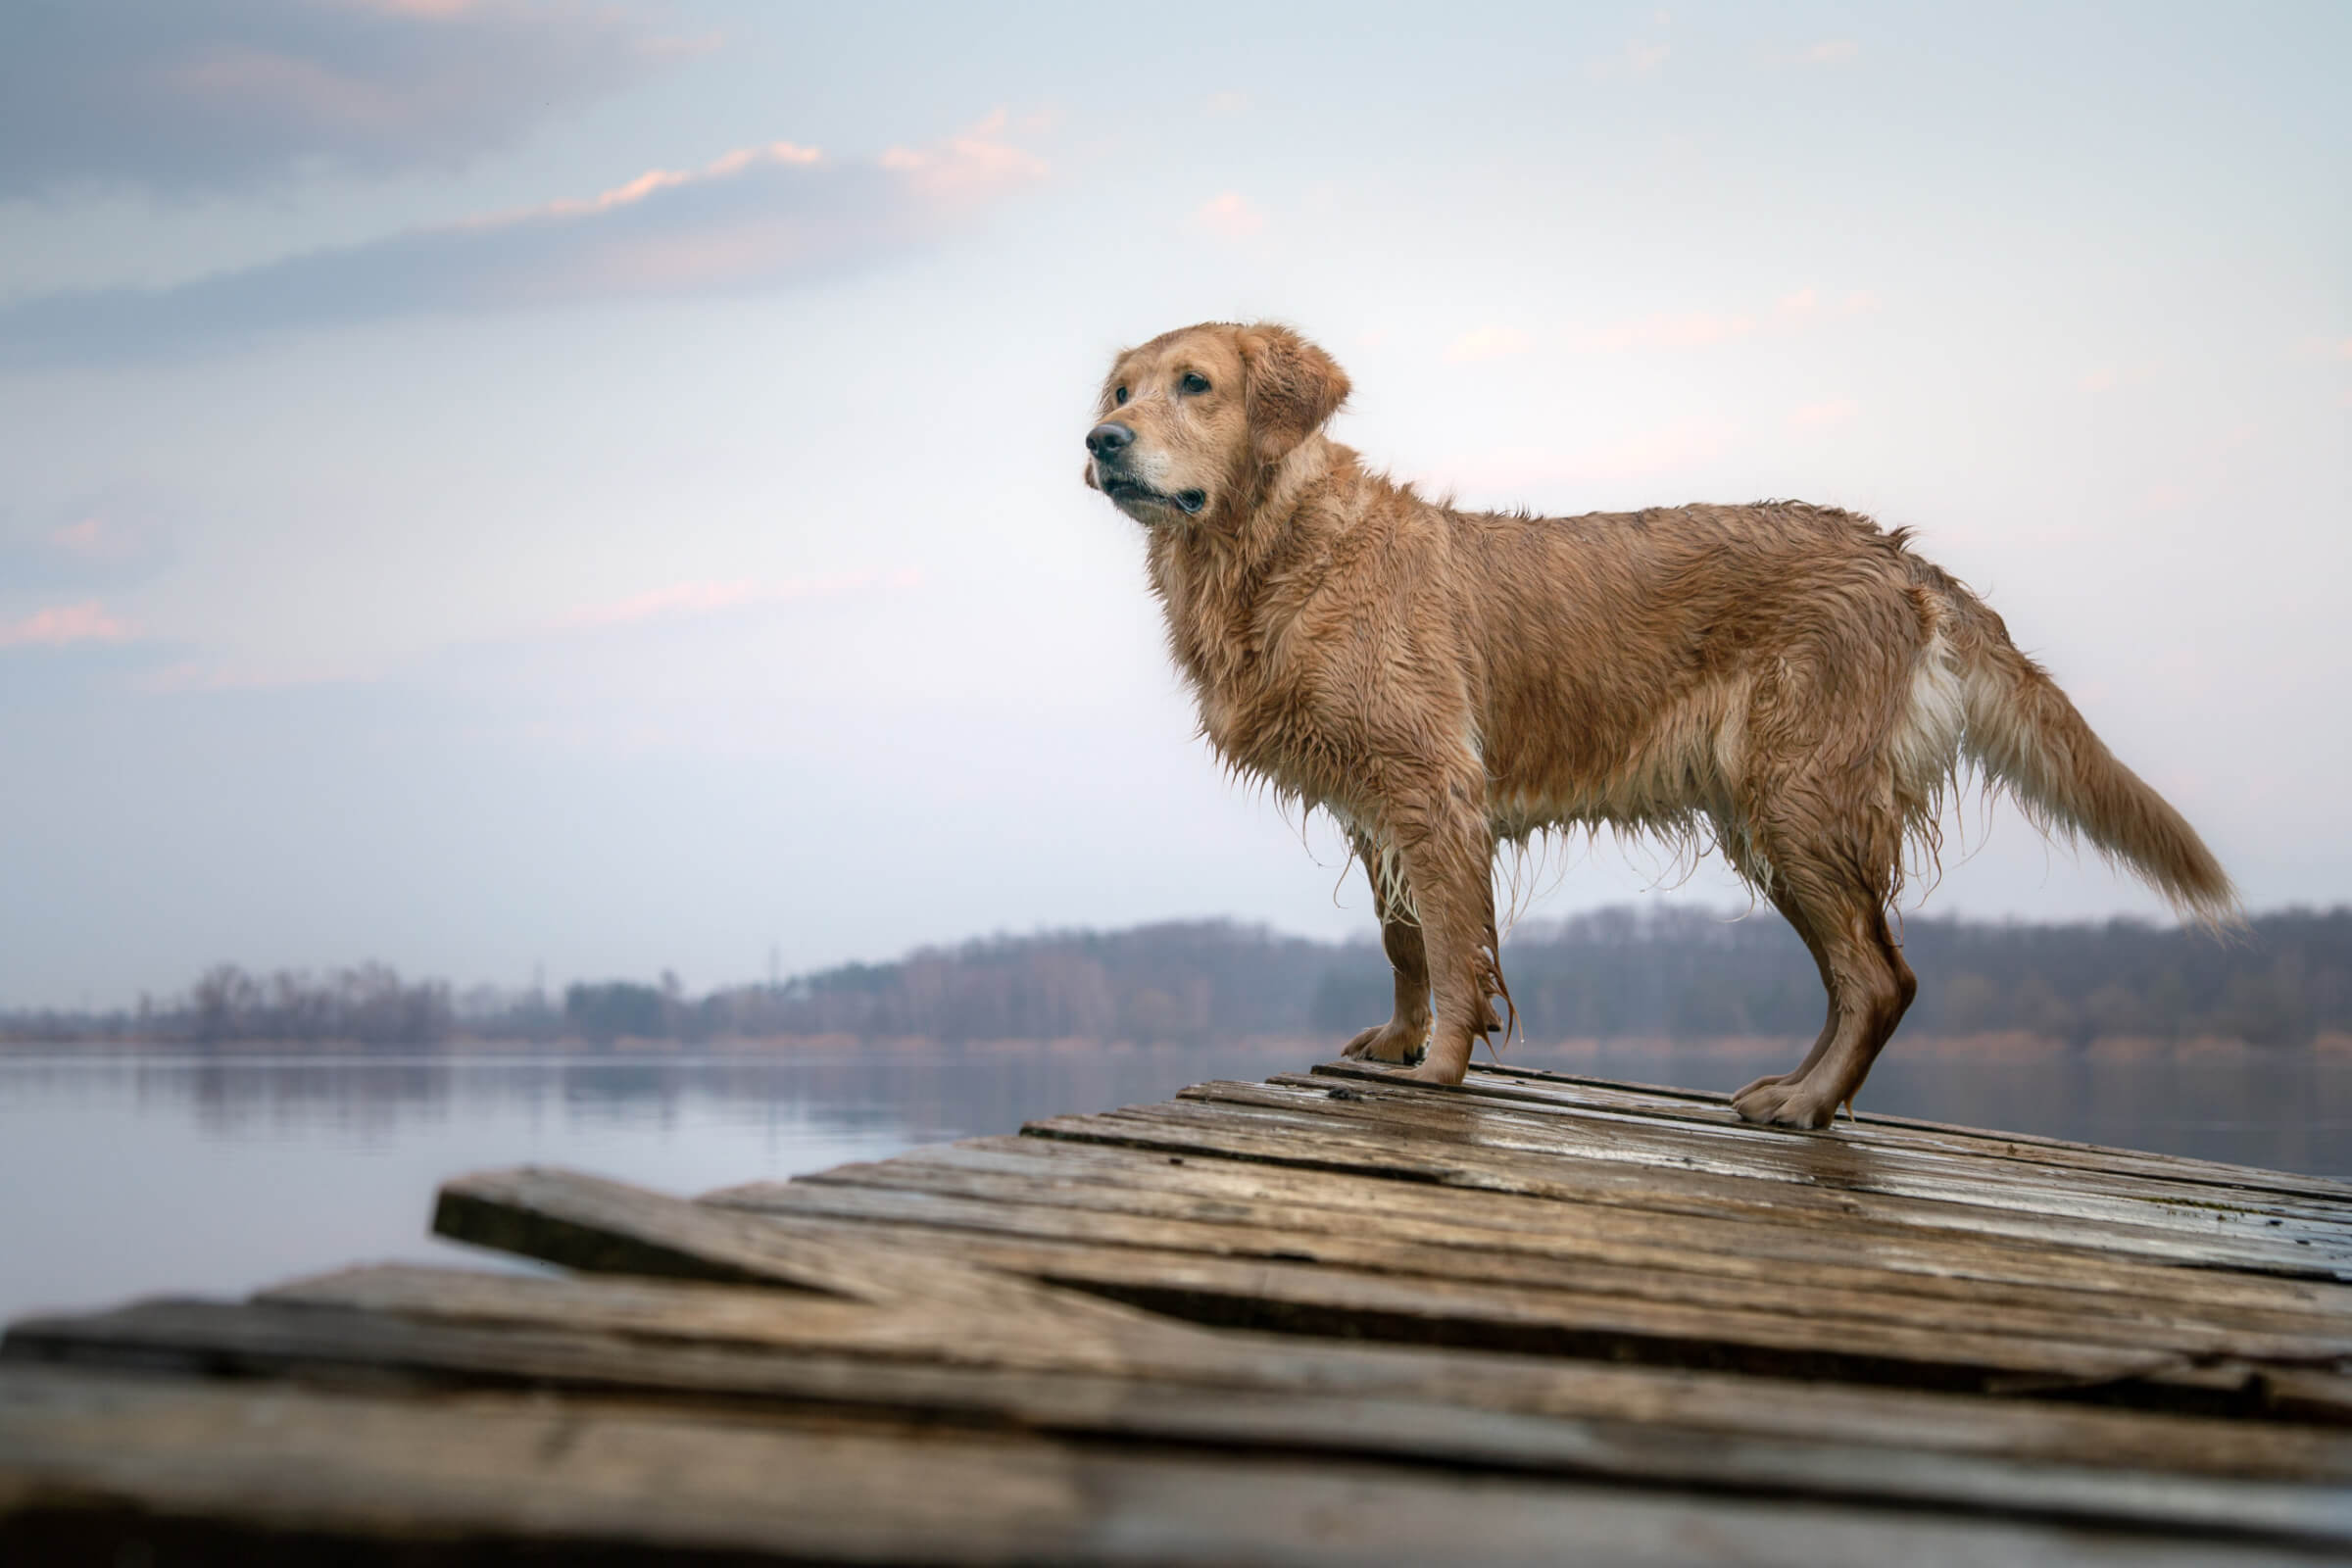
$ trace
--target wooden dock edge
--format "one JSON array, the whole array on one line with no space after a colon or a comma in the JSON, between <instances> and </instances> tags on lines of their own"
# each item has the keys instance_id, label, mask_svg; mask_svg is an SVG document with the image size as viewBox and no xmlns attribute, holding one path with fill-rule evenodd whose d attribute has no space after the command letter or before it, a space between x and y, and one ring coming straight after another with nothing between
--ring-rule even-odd
<instances>
[{"instance_id":1,"label":"wooden dock edge","mask_svg":"<svg viewBox=\"0 0 2352 1568\"><path fill-rule=\"evenodd\" d=\"M0 1346L0 1560L338 1561L484 1560L1202 1563L1266 1562L2297 1562L2352 1560L2352 1188L2315 1178L1873 1117L1815 1136L1744 1127L1714 1098L1548 1073L1484 1069L1448 1092L1339 1064L1259 1084L1200 1084L1174 1100L685 1200L572 1172L529 1168L456 1179L435 1205L442 1235L561 1265L562 1277L379 1265L288 1283L242 1302L169 1300L12 1324Z\"/></svg>"}]
</instances>

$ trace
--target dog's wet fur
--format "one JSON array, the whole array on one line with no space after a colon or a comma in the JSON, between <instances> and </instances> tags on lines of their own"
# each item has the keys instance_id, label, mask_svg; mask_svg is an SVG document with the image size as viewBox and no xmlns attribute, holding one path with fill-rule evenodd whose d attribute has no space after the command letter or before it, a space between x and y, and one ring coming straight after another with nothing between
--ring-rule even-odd
<instances>
[{"instance_id":1,"label":"dog's wet fur","mask_svg":"<svg viewBox=\"0 0 2352 1568\"><path fill-rule=\"evenodd\" d=\"M1819 1129L1856 1093L1917 990L1887 920L1911 853L1933 858L1945 793L1972 763L2048 831L2079 836L2134 869L2185 915L2217 927L2240 918L2229 877L2180 813L2112 757L2066 697L1972 592L1865 516L1788 501L1552 517L1457 511L1388 479L1324 433L1350 381L1323 350L1279 324L1201 323L1120 354L1102 389L1085 479L1149 531L1149 575L1206 737L1229 765L1340 821L1369 875L1395 978L1395 1016L1355 1037L1346 1053L1446 1085L1463 1078L1474 1039L1501 1029L1510 1004L1499 965L1492 866L1497 848L1554 829L1604 824L1713 845L1805 940L1829 996L1827 1023L1801 1064L1738 1091L1733 1106L1750 1121Z\"/></svg>"}]
</instances>

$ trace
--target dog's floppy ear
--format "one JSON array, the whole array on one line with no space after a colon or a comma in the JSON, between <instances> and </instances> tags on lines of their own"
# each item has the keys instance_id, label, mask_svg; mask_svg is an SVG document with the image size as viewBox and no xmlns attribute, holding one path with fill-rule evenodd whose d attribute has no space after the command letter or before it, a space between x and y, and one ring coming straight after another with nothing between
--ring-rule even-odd
<instances>
[{"instance_id":1,"label":"dog's floppy ear","mask_svg":"<svg viewBox=\"0 0 2352 1568\"><path fill-rule=\"evenodd\" d=\"M1262 323L1242 329L1237 343L1245 368L1245 407L1259 462L1274 464L1322 426L1345 401L1351 387L1348 375L1323 350L1285 326Z\"/></svg>"}]
</instances>

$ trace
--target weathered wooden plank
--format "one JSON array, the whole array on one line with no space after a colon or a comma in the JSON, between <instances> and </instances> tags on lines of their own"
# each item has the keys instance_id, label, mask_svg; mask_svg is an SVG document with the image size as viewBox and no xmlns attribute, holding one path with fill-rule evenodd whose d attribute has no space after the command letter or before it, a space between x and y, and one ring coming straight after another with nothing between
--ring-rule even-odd
<instances>
[{"instance_id":1,"label":"weathered wooden plank","mask_svg":"<svg viewBox=\"0 0 2352 1568\"><path fill-rule=\"evenodd\" d=\"M1374 1176L1693 1213L1752 1216L1835 1228L1864 1221L1909 1230L1958 1231L2033 1244L2114 1250L2153 1260L2222 1267L2243 1259L2236 1250L2201 1245L2201 1239L2116 1223L2102 1225L1992 1207L1699 1169L1696 1156L1671 1155L1671 1161L1582 1159L1542 1142L1503 1135L1482 1140L1418 1137L1402 1126L1348 1121L1271 1107L1208 1106L1180 1103L1133 1108L1092 1118L1055 1118L1025 1129L1035 1135L1127 1144L1165 1152L1207 1153ZM2333 1278L2323 1259L2291 1274Z\"/></svg>"},{"instance_id":2,"label":"weathered wooden plank","mask_svg":"<svg viewBox=\"0 0 2352 1568\"><path fill-rule=\"evenodd\" d=\"M1830 1287L2022 1305L2051 1311L2190 1321L2256 1332L2329 1336L2352 1332L2352 1287L2286 1282L2290 1291L2331 1291L2335 1302L2308 1302L2298 1296L2253 1303L2178 1289L2205 1278L2155 1265L2122 1264L2097 1253L2082 1253L2101 1277L2086 1285L2073 1252L1935 1233L1927 1239L1857 1225L1854 1235L1824 1237L1816 1228L1669 1214L1345 1179L1231 1161L1194 1159L1175 1167L1133 1151L1134 1169L1110 1168L1087 1181L1051 1160L1020 1159L1024 1145L1006 1142L985 1150L965 1146L835 1168L787 1183L755 1183L706 1196L703 1200L752 1209L794 1200L782 1195L808 1187L878 1189L1000 1205L1067 1207L1086 1212L1303 1238L1386 1238L1410 1246L1701 1273L1767 1284L1788 1279ZM1026 1150L1120 1152L1030 1139Z\"/></svg>"},{"instance_id":3,"label":"weathered wooden plank","mask_svg":"<svg viewBox=\"0 0 2352 1568\"><path fill-rule=\"evenodd\" d=\"M871 1302L911 1302L980 1311L1016 1311L1119 1325L1132 1316L1101 1300L1050 1291L894 1242L886 1236L827 1226L815 1230L769 1218L752 1222L736 1213L577 1172L528 1167L469 1175L443 1185L435 1207L434 1229L448 1238L591 1271L776 1285Z\"/></svg>"},{"instance_id":4,"label":"weathered wooden plank","mask_svg":"<svg viewBox=\"0 0 2352 1568\"><path fill-rule=\"evenodd\" d=\"M1228 1388L1425 1399L1525 1413L1650 1422L1736 1434L1776 1435L2142 1468L2313 1479L2342 1477L2352 1465L2352 1437L2325 1431L2061 1404L2025 1404L1903 1391L1783 1382L1712 1373L1556 1361L1472 1349L1432 1350L1236 1332L1184 1336L1138 1336L1116 1344L1052 1333L991 1334L962 1314L899 1308L766 1311L760 1291L616 1279L555 1280L390 1265L342 1271L267 1292L262 1303L334 1307L464 1325L504 1325L623 1335L638 1343L666 1341L1001 1369L1111 1375ZM19 1324L9 1343L30 1342L43 1328Z\"/></svg>"},{"instance_id":5,"label":"weathered wooden plank","mask_svg":"<svg viewBox=\"0 0 2352 1568\"><path fill-rule=\"evenodd\" d=\"M1157 1442L1184 1447L1410 1460L1441 1456L1447 1467L1597 1478L2008 1514L2030 1513L2097 1522L2266 1532L2352 1544L2352 1498L2341 1486L2347 1453L2321 1485L2286 1487L2181 1474L2157 1487L2147 1475L2046 1448L2034 1461L1797 1436L1784 1422L1748 1438L1668 1424L1479 1409L1466 1403L1287 1388L1273 1391L1100 1374L912 1366L694 1344L653 1346L560 1325L497 1330L318 1307L161 1301L97 1316L24 1324L10 1338L11 1356L320 1379L358 1374L381 1392L384 1377L405 1373L423 1387L519 1387L685 1396L742 1406L862 1410L1077 1438ZM2144 1416L2107 1425L2161 1425Z\"/></svg>"},{"instance_id":6,"label":"weathered wooden plank","mask_svg":"<svg viewBox=\"0 0 2352 1568\"><path fill-rule=\"evenodd\" d=\"M887 1244L844 1249L835 1235L812 1242L788 1227L756 1228L732 1223L727 1216L639 1188L573 1171L523 1167L476 1173L446 1182L438 1194L433 1229L452 1239L582 1268L698 1279L762 1283L868 1302L930 1297L953 1300L996 1290L998 1281Z\"/></svg>"},{"instance_id":7,"label":"weathered wooden plank","mask_svg":"<svg viewBox=\"0 0 2352 1568\"><path fill-rule=\"evenodd\" d=\"M2237 1209L2259 1207L2264 1214L2339 1228L2352 1222L2352 1188L2335 1190L2336 1183L2253 1180L2265 1173L2239 1167L2218 1167L2222 1173L2247 1172L2235 1179L2219 1179L2209 1171L2187 1171L2160 1157L2041 1151L1996 1141L1841 1120L1828 1135L1851 1146L1880 1152L1890 1165L1925 1173L1967 1170L1973 1182L2009 1190L2133 1198L2160 1205ZM1523 1111L1650 1125L1675 1134L1692 1128L1701 1139L1777 1153L1788 1150L1790 1138L1811 1136L1742 1122L1723 1103L1659 1105L1633 1095L1615 1095L1491 1072L1471 1077L1449 1092ZM1280 1073L1265 1081L1271 1087L1326 1097L1334 1081L1354 1084L1379 1101L1427 1105L1432 1091L1376 1069L1346 1062L1320 1065L1308 1074Z\"/></svg>"},{"instance_id":8,"label":"weathered wooden plank","mask_svg":"<svg viewBox=\"0 0 2352 1568\"><path fill-rule=\"evenodd\" d=\"M2352 1276L2304 1249L2280 1248L2256 1257L2243 1246L2202 1244L2196 1237L2122 1224L2102 1225L1995 1207L1700 1171L1695 1156L1669 1156L1668 1162L1586 1160L1563 1155L1540 1141L1507 1137L1484 1142L1426 1140L1366 1124L1353 1134L1341 1121L1278 1110L1177 1102L1083 1117L1056 1117L1027 1124L1026 1135L1123 1145L1173 1154L1199 1153L1419 1182L1697 1213L1812 1216L1831 1224L1861 1218L1913 1227L1962 1231L2070 1247L2096 1247L2146 1259L2327 1280Z\"/></svg>"},{"instance_id":9,"label":"weathered wooden plank","mask_svg":"<svg viewBox=\"0 0 2352 1568\"><path fill-rule=\"evenodd\" d=\"M1211 1081L1184 1090L1176 1101L1339 1120L1369 1131L1548 1156L1591 1159L1767 1180L1843 1192L1990 1208L2096 1228L2097 1235L2170 1233L2198 1250L2199 1261L2218 1266L2303 1267L2314 1261L2352 1268L2352 1228L2339 1211L2319 1215L2287 1200L2253 1206L2242 1193L2194 1201L2174 1189L2093 1180L2058 1181L1986 1161L1910 1151L1875 1151L1826 1135L1796 1134L1731 1121L1662 1127L1653 1120L1604 1111L1560 1112L1421 1085L1361 1084L1351 1097L1334 1102L1328 1088Z\"/></svg>"},{"instance_id":10,"label":"weathered wooden plank","mask_svg":"<svg viewBox=\"0 0 2352 1568\"><path fill-rule=\"evenodd\" d=\"M2352 1202L2352 1182L2296 1172L2060 1139L2043 1135L1979 1128L1928 1119L1864 1112L1854 1121L1839 1120L1838 1134L1889 1139L1920 1133L1934 1146L2082 1171L2136 1172L2157 1178L2315 1198L2338 1203ZM1584 1102L1673 1117L1705 1116L1708 1107L1729 1107L1729 1094L1670 1086L1624 1082L1513 1063L1496 1064L1473 1063L1464 1087L1479 1089L1490 1083L1554 1087ZM1352 1060L1316 1064L1312 1074L1362 1078L1387 1076Z\"/></svg>"},{"instance_id":11,"label":"weathered wooden plank","mask_svg":"<svg viewBox=\"0 0 2352 1568\"><path fill-rule=\"evenodd\" d=\"M1386 1180L1368 1175L1198 1153L1176 1155L1125 1145L1024 1137L976 1139L799 1178L802 1183L905 1188L1001 1201L1066 1204L1158 1217L1357 1234L1378 1233L1576 1258L1589 1247L1632 1262L1649 1249L1680 1254L1686 1267L1846 1266L1903 1282L1894 1288L2007 1286L2091 1298L2173 1301L2220 1321L2289 1333L2331 1333L2352 1317L2352 1287L2328 1282L2170 1267L2077 1246L2060 1246L1847 1218L1831 1227L1752 1202L1720 1212L1620 1205L1614 1189L1558 1197ZM758 1200L777 1184L753 1184L710 1195L707 1200Z\"/></svg>"},{"instance_id":12,"label":"weathered wooden plank","mask_svg":"<svg viewBox=\"0 0 2352 1568\"><path fill-rule=\"evenodd\" d=\"M1230 1258L1140 1248L1115 1249L949 1230L926 1231L924 1244L944 1256L1102 1296L1199 1323L1311 1335L1514 1349L1525 1352L1923 1388L2019 1392L2102 1387L2184 1408L2208 1408L2215 1376L2196 1372L2201 1356L2105 1342L2030 1338L2005 1333L1993 1322L1975 1332L1850 1317L1810 1318L1720 1300L1704 1303L1370 1272L1323 1264ZM2224 1386L2245 1389L2259 1363L2233 1363Z\"/></svg>"},{"instance_id":13,"label":"weathered wooden plank","mask_svg":"<svg viewBox=\"0 0 2352 1568\"><path fill-rule=\"evenodd\" d=\"M2256 1329L2199 1318L2168 1298L2103 1297L1911 1277L1926 1290L1890 1289L1885 1272L1816 1264L1775 1266L1747 1258L1695 1255L1663 1247L1591 1249L1574 1257L1412 1238L1392 1221L1369 1235L1133 1215L1002 1198L974 1199L901 1189L805 1182L772 1185L759 1192L711 1200L757 1212L968 1231L1116 1249L1137 1248L1286 1262L1319 1262L1378 1273L1525 1286L1781 1313L1822 1322L1842 1319L1922 1330L2078 1341L2189 1356L2322 1364L2352 1359L2352 1313L2327 1332Z\"/></svg>"},{"instance_id":14,"label":"weathered wooden plank","mask_svg":"<svg viewBox=\"0 0 2352 1568\"><path fill-rule=\"evenodd\" d=\"M429 1317L446 1322L507 1325L521 1322L573 1327L632 1338L880 1358L905 1357L983 1367L1045 1367L1120 1374L1136 1366L1200 1354L1211 1337L1186 1325L1136 1312L1073 1318L1051 1312L974 1310L965 1302L902 1300L869 1306L762 1288L616 1275L549 1279L396 1265L359 1267L285 1283L257 1295L262 1303L297 1307L319 1306ZM9 1346L34 1330L21 1323L10 1327Z\"/></svg>"},{"instance_id":15,"label":"weathered wooden plank","mask_svg":"<svg viewBox=\"0 0 2352 1568\"><path fill-rule=\"evenodd\" d=\"M1575 1292L1391 1276L1313 1265L1234 1260L1137 1248L1115 1250L949 1231L927 1232L919 1251L926 1259L962 1265L962 1281L998 1274L1082 1291L1195 1322L1429 1344L1460 1344L1557 1354L1945 1389L2169 1384L2187 1359L2174 1352L1977 1333L1927 1332L1858 1319L1810 1320L1722 1304L1698 1306ZM467 1178L462 1218L473 1238L488 1233L517 1252L554 1239L548 1259L598 1272L637 1273L728 1280L753 1279L760 1250L740 1224L787 1227L799 1255L903 1255L915 1250L877 1243L868 1226L743 1215L739 1225L710 1228L677 1209L695 1206L605 1183L574 1185L558 1173L537 1171L525 1182ZM933 1304L1063 1315L1066 1294L1020 1299L1011 1281L985 1298L970 1285ZM1068 1316L1120 1322L1108 1308ZM549 1212L562 1215L560 1230L537 1222Z\"/></svg>"},{"instance_id":16,"label":"weathered wooden plank","mask_svg":"<svg viewBox=\"0 0 2352 1568\"><path fill-rule=\"evenodd\" d=\"M188 1531L289 1532L326 1561L338 1544L468 1540L481 1549L592 1545L641 1560L729 1549L804 1560L954 1563L1350 1563L1368 1560L1518 1563L1551 1560L1570 1543L1581 1561L1798 1563L1810 1568L1909 1561L2192 1563L2224 1550L2244 1564L2325 1561L2325 1552L2229 1534L2084 1529L2081 1524L1895 1514L1884 1509L1417 1472L1394 1465L1100 1452L1043 1439L714 1419L639 1406L484 1395L435 1402L11 1367L0 1385L0 1547L68 1539L113 1547L161 1519Z\"/></svg>"},{"instance_id":17,"label":"weathered wooden plank","mask_svg":"<svg viewBox=\"0 0 2352 1568\"><path fill-rule=\"evenodd\" d=\"M961 1265L958 1295L929 1304L1018 1311L1149 1333L1158 1326L1042 1292L1026 1301L991 1273L1081 1291L1194 1322L1428 1344L1459 1344L1542 1353L1944 1389L2129 1387L2148 1398L2211 1404L2213 1376L2181 1377L2228 1348L2201 1356L2173 1349L1939 1327L1930 1330L1869 1317L1808 1317L1753 1308L1724 1298L1697 1304L1563 1288L1538 1289L1275 1261L1245 1261L1138 1247L1116 1249L948 1230L927 1231L919 1249L877 1241L872 1227L824 1220L745 1216L788 1230L800 1256L920 1255L937 1265ZM714 1280L753 1278L760 1248L739 1226L709 1228L681 1202L608 1183L584 1184L540 1171L525 1181L468 1178L461 1219L519 1250L547 1240L546 1214L561 1215L553 1260L598 1271L691 1277L699 1265ZM2226 1386L2241 1390L2251 1375L2240 1373Z\"/></svg>"}]
</instances>

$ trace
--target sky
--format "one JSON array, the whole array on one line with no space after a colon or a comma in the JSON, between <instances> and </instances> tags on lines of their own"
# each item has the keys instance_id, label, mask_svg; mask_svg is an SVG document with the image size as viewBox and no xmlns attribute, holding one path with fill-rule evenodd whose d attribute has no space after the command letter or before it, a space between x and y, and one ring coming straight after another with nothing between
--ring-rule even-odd
<instances>
[{"instance_id":1,"label":"sky","mask_svg":"<svg viewBox=\"0 0 2352 1568\"><path fill-rule=\"evenodd\" d=\"M182 990L209 963L319 968L375 959L470 986L676 973L694 990L1002 931L1225 915L1317 936L1368 934L1372 916L1335 832L1222 775L1167 662L1136 528L1078 481L1094 387L1117 349L1199 318L1288 320L1332 350L1357 388L1334 433L1385 466L1469 504L1561 512L1788 495L1870 512L1986 595L2120 755L2201 827L2257 909L2352 899L2344 590L2352 575L2352 11L2339 5L814 6L700 0L19 0L0 20L0 1006L107 1004ZM2163 912L2098 858L2049 847L2006 808L1971 810L1926 911L2036 920ZM1519 879L1529 915L1666 898L1744 906L1723 872L1603 838Z\"/></svg>"}]
</instances>

